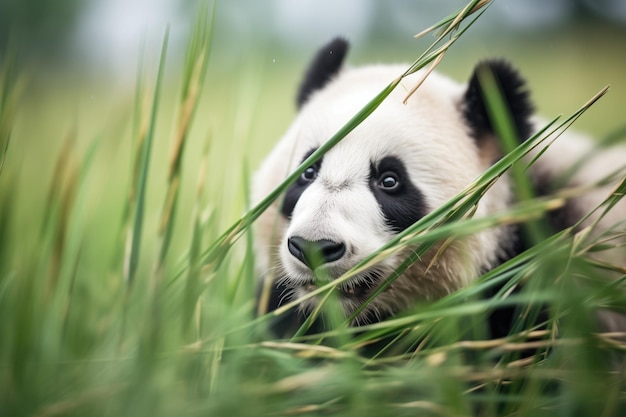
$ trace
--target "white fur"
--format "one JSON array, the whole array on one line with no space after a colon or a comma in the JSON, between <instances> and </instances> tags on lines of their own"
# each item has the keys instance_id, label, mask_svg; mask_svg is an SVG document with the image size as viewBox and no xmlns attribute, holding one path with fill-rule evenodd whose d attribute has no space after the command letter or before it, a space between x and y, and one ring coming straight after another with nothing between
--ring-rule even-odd
<instances>
[{"instance_id":1,"label":"white fur","mask_svg":"<svg viewBox=\"0 0 626 417\"><path fill-rule=\"evenodd\" d=\"M255 226L259 274L270 279L283 275L289 286L296 286L295 297L302 296L309 291L306 285L313 282L313 273L288 252L286 238L297 235L312 241L326 239L346 243L346 255L326 268L331 278L336 278L393 238L368 184L370 162L389 156L399 157L404 163L412 181L424 196L429 210L437 208L466 187L486 169L491 161L480 153L461 112L461 105L465 87L435 73L431 74L407 103L403 103L407 93L422 75L418 73L406 78L372 115L325 155L319 176L304 192L296 205L290 223L280 215L278 201L263 214ZM405 66L369 66L344 71L326 87L312 95L281 140L262 164L254 179L254 200L259 201L297 167L306 152L321 145L327 140L391 81L404 71ZM393 313L410 306L421 299L434 299L466 286L479 276L481 266L494 262L501 249L498 243L504 229L490 229L453 244L431 265L433 251L414 265L384 293L379 295L368 307L368 311L376 313ZM590 150L589 141L567 133L557 141L536 166L536 175L554 174L565 169L567 165ZM621 148L616 154L604 153L578 172L573 179L576 183L591 182L626 162L626 148ZM482 199L475 216L482 216L503 210L510 200L509 181L503 177ZM586 208L594 206L608 194L608 188L580 198L576 203ZM392 272L407 254L386 258L376 269L382 275ZM615 214L604 221L607 225L626 213L626 200ZM353 301L342 299L347 314L357 307ZM364 276L356 276L346 287L359 282Z\"/></svg>"}]
</instances>

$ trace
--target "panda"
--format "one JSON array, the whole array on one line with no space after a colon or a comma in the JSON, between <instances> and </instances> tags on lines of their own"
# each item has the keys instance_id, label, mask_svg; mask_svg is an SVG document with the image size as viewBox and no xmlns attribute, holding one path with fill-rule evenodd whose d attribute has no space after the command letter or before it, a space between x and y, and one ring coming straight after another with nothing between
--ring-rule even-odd
<instances>
[{"instance_id":1,"label":"panda","mask_svg":"<svg viewBox=\"0 0 626 417\"><path fill-rule=\"evenodd\" d=\"M408 91L425 75L422 70L405 78L371 115L321 158L309 167L255 223L256 268L261 281L258 308L260 314L274 310L316 289L314 270L319 266L330 280L336 279L411 225L462 191L503 155L487 112L478 77L481 69L487 67L496 79L511 114L518 138L525 139L533 135L538 125L526 83L510 64L502 60L487 60L477 65L467 84L460 84L435 72L430 74L416 92L405 101ZM406 70L406 65L372 65L345 69L343 62L348 50L348 41L337 37L320 49L307 70L297 94L297 116L282 138L262 163L253 179L253 201L260 201L394 79ZM457 240L442 251L432 250L408 268L360 311L353 321L354 326L381 321L409 309L420 302L435 300L471 285L478 277L528 248L516 226L502 226L484 230L470 237ZM554 180L584 155L594 155L572 175L568 185L580 185L593 182L626 167L626 146L592 152L594 142L574 133L566 132L531 166L530 179L538 193L551 193ZM338 301L347 318L357 311L373 292L408 256L401 252L387 257L371 268L338 285ZM573 199L549 216L555 231L570 226L606 198L615 184L611 184ZM483 195L472 216L479 217L504 211L515 202L511 179L504 175ZM274 330L280 335L293 335L319 301L313 296L302 302L288 314L282 315ZM513 320L511 311L503 311L492 320L493 336L506 336ZM609 227L626 218L625 198L598 225L600 229ZM626 321L616 314L605 312L605 328L611 330L626 329ZM312 248L316 249L320 259L313 261Z\"/></svg>"}]
</instances>

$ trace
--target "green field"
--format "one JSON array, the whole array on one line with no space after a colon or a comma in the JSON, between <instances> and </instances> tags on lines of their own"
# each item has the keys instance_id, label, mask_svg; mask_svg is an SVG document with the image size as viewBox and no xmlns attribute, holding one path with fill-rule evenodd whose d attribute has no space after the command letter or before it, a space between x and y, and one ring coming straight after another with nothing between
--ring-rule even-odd
<instances>
[{"instance_id":1,"label":"green field","mask_svg":"<svg viewBox=\"0 0 626 417\"><path fill-rule=\"evenodd\" d=\"M306 62L284 51L243 55L236 71L220 65L220 45L210 37L210 25L201 19L190 40L187 62L174 62L164 54L166 65L160 73L158 63L143 66L133 84L98 80L75 71L45 74L7 58L0 64L0 416L195 416L334 415L357 416L410 415L455 416L478 413L485 416L515 415L612 416L624 411L624 372L608 374L601 359L625 347L595 334L588 320L595 307L626 308L624 293L601 280L583 279L596 273L585 254L606 248L596 242L581 243L571 234L552 241L461 294L416 310L395 322L368 329L358 336L343 327L324 338L274 342L266 331L264 318L254 318L255 279L249 224L237 221L250 209L246 194L251 174L287 127L294 114L294 92ZM513 39L514 35L493 40L462 37L449 51L439 69L459 80L467 79L476 61L489 56L509 57L528 79L539 110L548 117L572 114L607 84L610 91L573 125L601 139L625 129L626 81L623 29L593 25ZM548 303L552 313L548 329L559 329L560 342L540 346L551 354L528 363L515 362L528 334L515 335L494 345L481 341L485 315L492 306L507 302ZM375 45L352 56L352 63L414 61L435 38L426 38L410 48ZM530 275L546 279L515 299L490 302L476 299L476 292L494 280L521 280ZM397 345L376 357L364 356L357 345L384 336L398 337ZM179 164L172 164L174 138L183 138ZM236 239L225 232L240 229Z\"/></svg>"}]
</instances>

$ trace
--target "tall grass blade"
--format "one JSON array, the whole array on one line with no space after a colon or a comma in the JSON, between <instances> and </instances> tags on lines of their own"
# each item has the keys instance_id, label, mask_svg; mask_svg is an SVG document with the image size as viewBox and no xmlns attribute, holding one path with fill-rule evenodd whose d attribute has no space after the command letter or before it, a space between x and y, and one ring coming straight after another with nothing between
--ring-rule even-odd
<instances>
[{"instance_id":1,"label":"tall grass blade","mask_svg":"<svg viewBox=\"0 0 626 417\"><path fill-rule=\"evenodd\" d=\"M185 285L183 310L183 334L187 333L188 327L190 326L193 315L197 307L201 286L202 265L200 256L204 226L207 219L203 219L202 204L205 193L205 181L207 174L209 150L212 139L210 133L206 138L203 157L198 175L196 198L194 208L192 238L189 250L188 262L189 262L187 275Z\"/></svg>"},{"instance_id":2,"label":"tall grass blade","mask_svg":"<svg viewBox=\"0 0 626 417\"><path fill-rule=\"evenodd\" d=\"M492 0L472 0L464 8L454 13L438 22L414 36L417 40L429 33L441 30L438 38L442 38L454 30L458 29L460 22L466 17L488 6L492 3Z\"/></svg>"},{"instance_id":3,"label":"tall grass blade","mask_svg":"<svg viewBox=\"0 0 626 417\"><path fill-rule=\"evenodd\" d=\"M0 176L2 174L8 153L14 119L14 115L17 98L17 92L16 87L17 83L16 68L16 50L14 44L10 43L0 68Z\"/></svg>"},{"instance_id":4,"label":"tall grass blade","mask_svg":"<svg viewBox=\"0 0 626 417\"><path fill-rule=\"evenodd\" d=\"M174 135L170 157L168 184L161 222L160 231L162 239L157 269L161 268L168 253L172 236L181 183L182 156L188 137L190 128L198 105L199 95L202 90L209 60L213 23L213 9L209 9L209 6L205 4L198 16L187 53L187 58L184 73L183 85L181 93L178 127Z\"/></svg>"},{"instance_id":5,"label":"tall grass blade","mask_svg":"<svg viewBox=\"0 0 626 417\"><path fill-rule=\"evenodd\" d=\"M138 174L136 187L132 187L136 190L135 197L135 202L129 248L127 255L125 274L126 282L133 283L139 260L141 240L143 228L145 204L145 197L152 143L154 138L157 115L163 76L165 66L169 33L169 28L165 33L161 51L159 67L155 86L151 112L145 137L140 136L141 150L139 155ZM144 132L140 128L140 134Z\"/></svg>"}]
</instances>

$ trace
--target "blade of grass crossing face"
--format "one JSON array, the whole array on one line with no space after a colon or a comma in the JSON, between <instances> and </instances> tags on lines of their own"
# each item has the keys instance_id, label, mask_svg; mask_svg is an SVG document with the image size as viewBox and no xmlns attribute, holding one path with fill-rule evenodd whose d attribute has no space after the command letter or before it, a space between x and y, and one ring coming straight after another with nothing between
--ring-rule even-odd
<instances>
[{"instance_id":1,"label":"blade of grass crossing face","mask_svg":"<svg viewBox=\"0 0 626 417\"><path fill-rule=\"evenodd\" d=\"M390 275L350 317L349 322L353 319L377 296L381 293L409 268L413 263L418 262L436 243L451 238L456 239L474 235L489 228L501 225L505 220L508 225L513 222L518 223L539 217L545 213L555 200L548 200L529 203L501 214L477 219L458 220L453 223L447 222L405 241L406 246L417 246L395 271ZM561 202L560 198L557 203Z\"/></svg>"},{"instance_id":2,"label":"blade of grass crossing face","mask_svg":"<svg viewBox=\"0 0 626 417\"><path fill-rule=\"evenodd\" d=\"M291 183L297 179L306 168L318 159L326 152L342 139L374 111L399 83L401 79L398 79L393 82L373 99L330 139L308 158L290 175L275 189L243 217L234 224L224 233L215 242L203 255L203 264L212 264L218 268L225 254L251 223L257 219L288 187Z\"/></svg>"}]
</instances>

